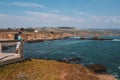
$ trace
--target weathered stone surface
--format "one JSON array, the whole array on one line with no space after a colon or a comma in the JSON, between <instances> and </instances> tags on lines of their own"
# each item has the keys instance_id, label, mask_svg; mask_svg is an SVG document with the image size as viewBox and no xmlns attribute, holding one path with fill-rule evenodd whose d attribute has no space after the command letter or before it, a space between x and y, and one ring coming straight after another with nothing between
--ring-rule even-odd
<instances>
[{"instance_id":1,"label":"weathered stone surface","mask_svg":"<svg viewBox=\"0 0 120 80\"><path fill-rule=\"evenodd\" d=\"M113 75L105 74L96 74L97 77L101 80L117 80Z\"/></svg>"},{"instance_id":2,"label":"weathered stone surface","mask_svg":"<svg viewBox=\"0 0 120 80\"><path fill-rule=\"evenodd\" d=\"M106 73L107 69L105 66L98 64L94 64L86 66L87 68L96 73Z\"/></svg>"}]
</instances>

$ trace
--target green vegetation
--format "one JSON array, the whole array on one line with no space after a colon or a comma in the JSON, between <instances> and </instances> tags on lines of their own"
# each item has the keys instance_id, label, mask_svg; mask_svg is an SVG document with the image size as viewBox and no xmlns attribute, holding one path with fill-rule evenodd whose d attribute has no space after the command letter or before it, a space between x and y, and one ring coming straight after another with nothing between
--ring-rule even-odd
<instances>
[{"instance_id":1,"label":"green vegetation","mask_svg":"<svg viewBox=\"0 0 120 80\"><path fill-rule=\"evenodd\" d=\"M14 32L15 31L16 32L20 30L21 29L26 32L34 32L35 29L31 28L3 28L5 29L0 29L0 32Z\"/></svg>"}]
</instances>

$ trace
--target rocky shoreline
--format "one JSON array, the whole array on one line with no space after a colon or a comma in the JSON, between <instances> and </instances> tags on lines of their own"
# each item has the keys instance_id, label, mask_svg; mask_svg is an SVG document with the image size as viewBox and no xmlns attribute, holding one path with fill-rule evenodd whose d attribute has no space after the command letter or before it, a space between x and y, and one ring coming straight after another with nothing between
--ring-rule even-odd
<instances>
[{"instance_id":1,"label":"rocky shoreline","mask_svg":"<svg viewBox=\"0 0 120 80\"><path fill-rule=\"evenodd\" d=\"M82 30L74 28L72 29L67 29L53 28L46 28L42 29L42 28L38 31L40 32L35 33L37 32L30 32L24 31L23 34L24 39L29 40L33 39L33 40L37 39L41 40L39 39L44 40L48 40L61 39L73 36L80 36L84 38L84 37L89 36L95 36L93 35L98 34L98 36L106 35L109 36L120 36L120 32L118 29L117 31L113 30ZM0 32L0 39L14 39L14 35L19 31L13 31L15 32L12 31L11 33L10 31L8 32L3 31L5 32Z\"/></svg>"}]
</instances>

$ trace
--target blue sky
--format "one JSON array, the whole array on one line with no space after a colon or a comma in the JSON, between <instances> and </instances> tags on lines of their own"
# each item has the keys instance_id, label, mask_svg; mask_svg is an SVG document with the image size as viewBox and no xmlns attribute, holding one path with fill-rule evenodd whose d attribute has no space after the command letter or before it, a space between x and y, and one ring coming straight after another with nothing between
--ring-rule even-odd
<instances>
[{"instance_id":1,"label":"blue sky","mask_svg":"<svg viewBox=\"0 0 120 80\"><path fill-rule=\"evenodd\" d=\"M0 28L6 28L29 27L49 27L70 26L78 28L115 28L119 28L120 30L120 0L0 0Z\"/></svg>"}]
</instances>

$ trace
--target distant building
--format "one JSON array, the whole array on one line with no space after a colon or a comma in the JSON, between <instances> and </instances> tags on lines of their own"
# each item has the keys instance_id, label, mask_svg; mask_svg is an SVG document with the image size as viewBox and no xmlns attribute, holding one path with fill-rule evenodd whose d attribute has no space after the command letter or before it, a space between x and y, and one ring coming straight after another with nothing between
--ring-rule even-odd
<instances>
[{"instance_id":1,"label":"distant building","mask_svg":"<svg viewBox=\"0 0 120 80\"><path fill-rule=\"evenodd\" d=\"M37 33L38 33L38 30L33 31Z\"/></svg>"}]
</instances>

